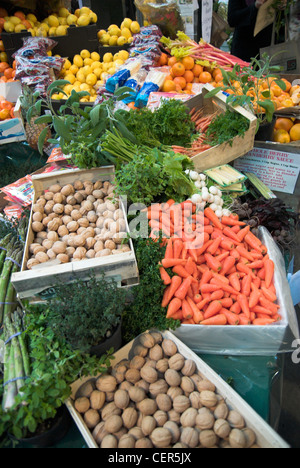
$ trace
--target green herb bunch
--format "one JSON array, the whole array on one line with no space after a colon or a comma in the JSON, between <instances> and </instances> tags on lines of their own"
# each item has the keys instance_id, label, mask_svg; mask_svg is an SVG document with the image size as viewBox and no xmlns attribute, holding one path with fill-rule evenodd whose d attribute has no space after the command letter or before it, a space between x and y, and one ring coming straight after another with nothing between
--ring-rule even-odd
<instances>
[{"instance_id":1,"label":"green herb bunch","mask_svg":"<svg viewBox=\"0 0 300 468\"><path fill-rule=\"evenodd\" d=\"M238 136L244 136L245 132L249 129L249 121L244 116L233 111L229 109L223 114L219 114L213 119L206 132L205 138L204 142L212 146L219 145L226 142L232 145L233 139Z\"/></svg>"},{"instance_id":2,"label":"green herb bunch","mask_svg":"<svg viewBox=\"0 0 300 468\"><path fill-rule=\"evenodd\" d=\"M159 262L164 258L165 248L161 248L161 238L156 242L150 238L144 239L140 237L134 241L134 245L140 276L140 281L139 285L132 288L132 294L133 300L131 305L124 311L122 323L122 333L124 341L128 342L147 330L153 328L160 330L175 329L180 326L180 321L166 318L166 309L161 306L165 286L161 280L159 269Z\"/></svg>"},{"instance_id":3,"label":"green herb bunch","mask_svg":"<svg viewBox=\"0 0 300 468\"><path fill-rule=\"evenodd\" d=\"M66 341L71 348L84 352L88 352L93 346L97 345L107 337L109 331L111 334L120 323L125 304L125 291L119 287L114 279L106 279L104 275L98 279L93 277L88 281L77 279L70 284L60 284L55 287L55 296L47 300L47 316L49 324L58 336Z\"/></svg>"},{"instance_id":4,"label":"green herb bunch","mask_svg":"<svg viewBox=\"0 0 300 468\"><path fill-rule=\"evenodd\" d=\"M0 435L8 432L18 438L32 437L36 433L46 429L50 420L54 418L58 410L71 394L71 383L84 376L95 376L107 371L111 364L113 349L99 358L73 350L65 341L59 337L49 324L47 314L44 306L27 306L25 315L26 327L23 338L27 341L31 372L24 381L24 385L20 389L20 393L16 396L14 406L9 410L5 411L0 407Z\"/></svg>"}]
</instances>

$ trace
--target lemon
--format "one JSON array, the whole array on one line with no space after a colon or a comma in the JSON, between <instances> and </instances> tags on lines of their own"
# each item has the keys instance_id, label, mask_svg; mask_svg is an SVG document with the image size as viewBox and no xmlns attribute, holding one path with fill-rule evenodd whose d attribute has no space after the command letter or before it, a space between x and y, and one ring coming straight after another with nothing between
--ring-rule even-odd
<instances>
[{"instance_id":1,"label":"lemon","mask_svg":"<svg viewBox=\"0 0 300 468\"><path fill-rule=\"evenodd\" d=\"M94 75L98 78L100 78L103 71L103 69L99 67L99 68L94 69L93 71Z\"/></svg>"},{"instance_id":2,"label":"lemon","mask_svg":"<svg viewBox=\"0 0 300 468\"><path fill-rule=\"evenodd\" d=\"M103 30L99 30L97 33L97 34L99 41L101 37L105 34L107 34L106 30L102 29Z\"/></svg>"},{"instance_id":3,"label":"lemon","mask_svg":"<svg viewBox=\"0 0 300 468\"><path fill-rule=\"evenodd\" d=\"M107 72L103 72L101 75L101 79L104 83L106 81L109 75Z\"/></svg>"},{"instance_id":4,"label":"lemon","mask_svg":"<svg viewBox=\"0 0 300 468\"><path fill-rule=\"evenodd\" d=\"M120 59L118 59L114 61L114 63L117 68L123 65L124 63L124 61Z\"/></svg>"},{"instance_id":5,"label":"lemon","mask_svg":"<svg viewBox=\"0 0 300 468\"><path fill-rule=\"evenodd\" d=\"M121 36L123 36L127 39L130 39L128 38L132 37L132 33L131 33L130 29L126 28L123 28L121 31Z\"/></svg>"},{"instance_id":6,"label":"lemon","mask_svg":"<svg viewBox=\"0 0 300 468\"><path fill-rule=\"evenodd\" d=\"M43 28L39 27L37 31L37 36L40 37L47 37L47 30L46 32Z\"/></svg>"},{"instance_id":7,"label":"lemon","mask_svg":"<svg viewBox=\"0 0 300 468\"><path fill-rule=\"evenodd\" d=\"M97 23L98 18L96 14L97 13L91 12L89 15L90 18L90 22L93 23Z\"/></svg>"},{"instance_id":8,"label":"lemon","mask_svg":"<svg viewBox=\"0 0 300 468\"><path fill-rule=\"evenodd\" d=\"M100 61L94 61L91 65L91 69L94 70L97 68L102 68L102 65Z\"/></svg>"},{"instance_id":9,"label":"lemon","mask_svg":"<svg viewBox=\"0 0 300 468\"><path fill-rule=\"evenodd\" d=\"M74 24L76 25L78 20L77 16L73 14L69 14L67 18L67 24L70 25L74 25Z\"/></svg>"},{"instance_id":10,"label":"lemon","mask_svg":"<svg viewBox=\"0 0 300 468\"><path fill-rule=\"evenodd\" d=\"M69 24L67 22L67 18L63 17L60 17L58 18L60 25L65 25ZM77 20L77 17L76 18Z\"/></svg>"},{"instance_id":11,"label":"lemon","mask_svg":"<svg viewBox=\"0 0 300 468\"><path fill-rule=\"evenodd\" d=\"M79 68L83 67L83 61L82 57L78 54L76 54L73 59L73 64L77 66Z\"/></svg>"},{"instance_id":12,"label":"lemon","mask_svg":"<svg viewBox=\"0 0 300 468\"><path fill-rule=\"evenodd\" d=\"M76 75L77 80L81 83L85 83L86 76L85 75L82 70L81 71L80 69Z\"/></svg>"},{"instance_id":13,"label":"lemon","mask_svg":"<svg viewBox=\"0 0 300 468\"><path fill-rule=\"evenodd\" d=\"M119 54L119 58L125 61L129 58L129 52L125 50L121 50L120 52L119 50L118 56Z\"/></svg>"},{"instance_id":14,"label":"lemon","mask_svg":"<svg viewBox=\"0 0 300 468\"><path fill-rule=\"evenodd\" d=\"M56 28L56 36L63 36L67 35L67 26L63 25L61 25Z\"/></svg>"},{"instance_id":15,"label":"lemon","mask_svg":"<svg viewBox=\"0 0 300 468\"><path fill-rule=\"evenodd\" d=\"M46 29L44 30L47 32L49 32L49 28L50 29L47 23L43 22L42 22L40 26L40 28Z\"/></svg>"},{"instance_id":16,"label":"lemon","mask_svg":"<svg viewBox=\"0 0 300 468\"><path fill-rule=\"evenodd\" d=\"M71 83L71 84L75 84L74 83L76 80L74 75L70 73L68 73L65 75L65 79Z\"/></svg>"},{"instance_id":17,"label":"lemon","mask_svg":"<svg viewBox=\"0 0 300 468\"><path fill-rule=\"evenodd\" d=\"M83 15L78 18L77 25L80 27L84 26L88 26L90 23L90 19L88 15Z\"/></svg>"},{"instance_id":18,"label":"lemon","mask_svg":"<svg viewBox=\"0 0 300 468\"><path fill-rule=\"evenodd\" d=\"M48 18L48 22L50 27L57 27L59 26L59 22L58 18L54 15L50 15Z\"/></svg>"},{"instance_id":19,"label":"lemon","mask_svg":"<svg viewBox=\"0 0 300 468\"><path fill-rule=\"evenodd\" d=\"M88 85L93 86L95 85L97 81L97 76L93 73L89 73L91 74L88 74L86 78L86 82Z\"/></svg>"},{"instance_id":20,"label":"lemon","mask_svg":"<svg viewBox=\"0 0 300 468\"><path fill-rule=\"evenodd\" d=\"M89 92L90 90L90 85L86 83L82 83L80 86L81 91L85 91Z\"/></svg>"},{"instance_id":21,"label":"lemon","mask_svg":"<svg viewBox=\"0 0 300 468\"><path fill-rule=\"evenodd\" d=\"M56 36L56 29L58 28L54 27L51 27L49 30L48 34L51 38L51 36Z\"/></svg>"},{"instance_id":22,"label":"lemon","mask_svg":"<svg viewBox=\"0 0 300 468\"><path fill-rule=\"evenodd\" d=\"M110 36L111 38L110 34L106 33L105 34L101 36L100 41L103 45L107 45L109 44Z\"/></svg>"},{"instance_id":23,"label":"lemon","mask_svg":"<svg viewBox=\"0 0 300 468\"><path fill-rule=\"evenodd\" d=\"M130 29L133 22L134 21L129 18L125 18L122 23L121 28L122 30L122 27Z\"/></svg>"},{"instance_id":24,"label":"lemon","mask_svg":"<svg viewBox=\"0 0 300 468\"><path fill-rule=\"evenodd\" d=\"M33 23L36 23L37 21L37 19L35 15L30 13L28 15L27 13L26 19L29 21Z\"/></svg>"},{"instance_id":25,"label":"lemon","mask_svg":"<svg viewBox=\"0 0 300 468\"><path fill-rule=\"evenodd\" d=\"M98 52L92 52L90 55L91 59L94 61L100 61L100 56Z\"/></svg>"},{"instance_id":26,"label":"lemon","mask_svg":"<svg viewBox=\"0 0 300 468\"><path fill-rule=\"evenodd\" d=\"M113 62L109 62L107 63L103 63L103 66L102 67L104 72L106 72L110 69L108 68L111 68Z\"/></svg>"},{"instance_id":27,"label":"lemon","mask_svg":"<svg viewBox=\"0 0 300 468\"><path fill-rule=\"evenodd\" d=\"M140 31L140 26L138 22L137 21L133 21L130 27L131 32L134 34L138 34Z\"/></svg>"},{"instance_id":28,"label":"lemon","mask_svg":"<svg viewBox=\"0 0 300 468\"><path fill-rule=\"evenodd\" d=\"M132 43L134 38L132 37L128 39L128 44L131 44Z\"/></svg>"},{"instance_id":29,"label":"lemon","mask_svg":"<svg viewBox=\"0 0 300 468\"><path fill-rule=\"evenodd\" d=\"M65 62L63 66L64 69L68 70L70 69L72 64L71 63L69 59L65 60Z\"/></svg>"},{"instance_id":30,"label":"lemon","mask_svg":"<svg viewBox=\"0 0 300 468\"><path fill-rule=\"evenodd\" d=\"M120 57L119 52L118 52L114 54L113 59L114 61L119 59Z\"/></svg>"},{"instance_id":31,"label":"lemon","mask_svg":"<svg viewBox=\"0 0 300 468\"><path fill-rule=\"evenodd\" d=\"M73 85L69 84L67 85L65 85L63 89L65 93L66 92L69 96L70 95L73 89Z\"/></svg>"},{"instance_id":32,"label":"lemon","mask_svg":"<svg viewBox=\"0 0 300 468\"><path fill-rule=\"evenodd\" d=\"M58 13L59 17L63 17L66 18L68 17L70 13L67 8L62 7L62 8L59 9Z\"/></svg>"},{"instance_id":33,"label":"lemon","mask_svg":"<svg viewBox=\"0 0 300 468\"><path fill-rule=\"evenodd\" d=\"M81 70L85 76L86 76L91 73L92 73L92 71L91 67L87 65L88 66L84 66Z\"/></svg>"},{"instance_id":34,"label":"lemon","mask_svg":"<svg viewBox=\"0 0 300 468\"><path fill-rule=\"evenodd\" d=\"M82 58L83 59L90 58L90 54L91 55L89 51L87 49L83 49L82 51L81 49L80 55Z\"/></svg>"},{"instance_id":35,"label":"lemon","mask_svg":"<svg viewBox=\"0 0 300 468\"><path fill-rule=\"evenodd\" d=\"M95 86L97 89L103 85L105 83L101 80L98 80Z\"/></svg>"},{"instance_id":36,"label":"lemon","mask_svg":"<svg viewBox=\"0 0 300 468\"><path fill-rule=\"evenodd\" d=\"M114 66L112 66L112 67L108 69L108 74L110 75L114 75L116 72L117 68Z\"/></svg>"},{"instance_id":37,"label":"lemon","mask_svg":"<svg viewBox=\"0 0 300 468\"><path fill-rule=\"evenodd\" d=\"M103 61L104 63L108 63L113 61L113 57L112 53L105 53L103 57Z\"/></svg>"},{"instance_id":38,"label":"lemon","mask_svg":"<svg viewBox=\"0 0 300 468\"><path fill-rule=\"evenodd\" d=\"M15 26L15 28L14 32L17 33L22 32L20 31L26 30L26 28L23 24L19 24Z\"/></svg>"},{"instance_id":39,"label":"lemon","mask_svg":"<svg viewBox=\"0 0 300 468\"><path fill-rule=\"evenodd\" d=\"M109 33L111 36L115 36L120 37L121 35L121 31L119 27L113 27L109 29Z\"/></svg>"},{"instance_id":40,"label":"lemon","mask_svg":"<svg viewBox=\"0 0 300 468\"><path fill-rule=\"evenodd\" d=\"M79 8L75 10L74 14L78 17L80 16L80 9Z\"/></svg>"},{"instance_id":41,"label":"lemon","mask_svg":"<svg viewBox=\"0 0 300 468\"><path fill-rule=\"evenodd\" d=\"M17 25L21 23L21 22L20 18L19 18L15 16L11 16L9 19L9 21L15 25Z\"/></svg>"},{"instance_id":42,"label":"lemon","mask_svg":"<svg viewBox=\"0 0 300 468\"><path fill-rule=\"evenodd\" d=\"M63 93L55 93L50 97L55 100L59 100L63 98L64 94L63 96Z\"/></svg>"},{"instance_id":43,"label":"lemon","mask_svg":"<svg viewBox=\"0 0 300 468\"><path fill-rule=\"evenodd\" d=\"M118 36L111 36L110 40L109 41L109 45L112 46L116 46L118 42Z\"/></svg>"},{"instance_id":44,"label":"lemon","mask_svg":"<svg viewBox=\"0 0 300 468\"><path fill-rule=\"evenodd\" d=\"M126 44L127 42L127 38L123 36L120 36L117 41L117 45L120 46L122 46Z\"/></svg>"},{"instance_id":45,"label":"lemon","mask_svg":"<svg viewBox=\"0 0 300 468\"><path fill-rule=\"evenodd\" d=\"M89 15L91 12L90 8L86 7L82 7L80 10L79 16L85 15Z\"/></svg>"},{"instance_id":46,"label":"lemon","mask_svg":"<svg viewBox=\"0 0 300 468\"><path fill-rule=\"evenodd\" d=\"M80 99L80 102L86 103L84 102L89 102L89 97L83 97Z\"/></svg>"},{"instance_id":47,"label":"lemon","mask_svg":"<svg viewBox=\"0 0 300 468\"><path fill-rule=\"evenodd\" d=\"M8 21L7 20L4 24L4 30L9 33L10 33L14 32L15 28L15 26L12 22Z\"/></svg>"},{"instance_id":48,"label":"lemon","mask_svg":"<svg viewBox=\"0 0 300 468\"><path fill-rule=\"evenodd\" d=\"M32 37L35 37L35 32L33 28L28 29L28 32L30 32Z\"/></svg>"}]
</instances>

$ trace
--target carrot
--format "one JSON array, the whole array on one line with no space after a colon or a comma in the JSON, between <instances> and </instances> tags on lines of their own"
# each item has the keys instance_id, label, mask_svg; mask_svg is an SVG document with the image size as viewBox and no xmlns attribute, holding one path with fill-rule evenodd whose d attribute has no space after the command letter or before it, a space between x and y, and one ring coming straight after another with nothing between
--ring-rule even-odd
<instances>
[{"instance_id":1,"label":"carrot","mask_svg":"<svg viewBox=\"0 0 300 468\"><path fill-rule=\"evenodd\" d=\"M208 266L214 271L218 272L221 271L222 267L222 266L221 262L220 262L214 258L211 254L205 253L204 255Z\"/></svg>"},{"instance_id":2,"label":"carrot","mask_svg":"<svg viewBox=\"0 0 300 468\"><path fill-rule=\"evenodd\" d=\"M251 253L246 250L242 245L238 245L240 246L236 246L236 249L241 256L245 258L251 262L255 261Z\"/></svg>"},{"instance_id":3,"label":"carrot","mask_svg":"<svg viewBox=\"0 0 300 468\"><path fill-rule=\"evenodd\" d=\"M239 281L240 276L239 276L238 272L237 272L230 274L228 278L229 278L229 282L230 284L235 290L239 291L241 290L240 279Z\"/></svg>"},{"instance_id":4,"label":"carrot","mask_svg":"<svg viewBox=\"0 0 300 468\"><path fill-rule=\"evenodd\" d=\"M177 298L173 298L170 302L168 308L166 318L170 318L173 317L176 312L181 308L182 302L181 300Z\"/></svg>"},{"instance_id":5,"label":"carrot","mask_svg":"<svg viewBox=\"0 0 300 468\"><path fill-rule=\"evenodd\" d=\"M250 325L251 323L250 319L245 315L243 314L239 314L239 325Z\"/></svg>"},{"instance_id":6,"label":"carrot","mask_svg":"<svg viewBox=\"0 0 300 468\"><path fill-rule=\"evenodd\" d=\"M251 290L252 276L249 274L242 279L241 288L241 293L248 297L250 296Z\"/></svg>"},{"instance_id":7,"label":"carrot","mask_svg":"<svg viewBox=\"0 0 300 468\"><path fill-rule=\"evenodd\" d=\"M178 320L182 321L183 319L183 314L181 309L178 310L178 311L173 314L170 318L174 320Z\"/></svg>"},{"instance_id":8,"label":"carrot","mask_svg":"<svg viewBox=\"0 0 300 468\"><path fill-rule=\"evenodd\" d=\"M226 252L223 252L217 255L215 257L218 261L222 263L229 255L229 251L224 251ZM216 253L217 254L218 250Z\"/></svg>"},{"instance_id":9,"label":"carrot","mask_svg":"<svg viewBox=\"0 0 300 468\"><path fill-rule=\"evenodd\" d=\"M193 299L194 303L197 304L201 302L202 301L202 297L201 294L196 294Z\"/></svg>"},{"instance_id":10,"label":"carrot","mask_svg":"<svg viewBox=\"0 0 300 468\"><path fill-rule=\"evenodd\" d=\"M227 319L225 315L223 314L218 314L218 315L211 317L200 322L200 325L226 325L227 323Z\"/></svg>"},{"instance_id":11,"label":"carrot","mask_svg":"<svg viewBox=\"0 0 300 468\"><path fill-rule=\"evenodd\" d=\"M210 302L210 296L204 298L202 295L203 298L202 301L197 304L196 304L198 309L201 311L203 310L206 305Z\"/></svg>"},{"instance_id":12,"label":"carrot","mask_svg":"<svg viewBox=\"0 0 300 468\"><path fill-rule=\"evenodd\" d=\"M271 259L267 259L264 266L265 272L265 282L266 288L269 288L272 283L274 274L275 267L274 263Z\"/></svg>"},{"instance_id":13,"label":"carrot","mask_svg":"<svg viewBox=\"0 0 300 468\"><path fill-rule=\"evenodd\" d=\"M265 272L265 267L261 268L258 272L257 275L261 280L265 280L265 276L266 270Z\"/></svg>"},{"instance_id":14,"label":"carrot","mask_svg":"<svg viewBox=\"0 0 300 468\"><path fill-rule=\"evenodd\" d=\"M211 280L211 284L218 286L219 286L219 289L221 289L225 291L226 292L228 292L233 295L238 295L239 293L240 292L234 289L234 288L229 285L225 284L225 283L218 280L214 278Z\"/></svg>"},{"instance_id":15,"label":"carrot","mask_svg":"<svg viewBox=\"0 0 300 468\"><path fill-rule=\"evenodd\" d=\"M232 231L236 234L238 234L241 229L242 228L238 225L233 225L235 226L231 226Z\"/></svg>"},{"instance_id":16,"label":"carrot","mask_svg":"<svg viewBox=\"0 0 300 468\"><path fill-rule=\"evenodd\" d=\"M237 234L234 233L230 228L231 227L226 226L223 230L224 235L229 238L237 242L239 246L239 244L240 242L238 237Z\"/></svg>"},{"instance_id":17,"label":"carrot","mask_svg":"<svg viewBox=\"0 0 300 468\"><path fill-rule=\"evenodd\" d=\"M183 299L182 302L182 308L183 318L185 319L189 319L193 318L193 312L186 299Z\"/></svg>"},{"instance_id":18,"label":"carrot","mask_svg":"<svg viewBox=\"0 0 300 468\"><path fill-rule=\"evenodd\" d=\"M223 225L230 226L245 226L245 223L236 219L231 218L231 217L224 216L221 218L221 222Z\"/></svg>"},{"instance_id":19,"label":"carrot","mask_svg":"<svg viewBox=\"0 0 300 468\"><path fill-rule=\"evenodd\" d=\"M188 257L185 267L186 271L190 274L188 275L192 275L194 271L195 263L192 257Z\"/></svg>"},{"instance_id":20,"label":"carrot","mask_svg":"<svg viewBox=\"0 0 300 468\"><path fill-rule=\"evenodd\" d=\"M219 219L216 215L214 211L209 207L208 207L204 209L204 216L209 219L214 226L221 230L223 229L223 226Z\"/></svg>"},{"instance_id":21,"label":"carrot","mask_svg":"<svg viewBox=\"0 0 300 468\"><path fill-rule=\"evenodd\" d=\"M198 323L202 320L203 320L203 315L200 311L197 306L191 298L187 297L186 300L190 307L192 311L194 320L197 324Z\"/></svg>"},{"instance_id":22,"label":"carrot","mask_svg":"<svg viewBox=\"0 0 300 468\"><path fill-rule=\"evenodd\" d=\"M167 307L169 303L171 298L170 293L170 284L165 290L163 296L162 302L161 304L162 308L166 308Z\"/></svg>"},{"instance_id":23,"label":"carrot","mask_svg":"<svg viewBox=\"0 0 300 468\"><path fill-rule=\"evenodd\" d=\"M181 284L177 290L174 295L178 298L183 300L186 296L189 288L190 287L193 280L193 278L192 277L188 277L183 280Z\"/></svg>"},{"instance_id":24,"label":"carrot","mask_svg":"<svg viewBox=\"0 0 300 468\"><path fill-rule=\"evenodd\" d=\"M252 269L260 269L264 267L264 264L263 260L254 260L253 262L248 264L248 267Z\"/></svg>"},{"instance_id":25,"label":"carrot","mask_svg":"<svg viewBox=\"0 0 300 468\"><path fill-rule=\"evenodd\" d=\"M174 273L179 276L183 278L186 278L190 276L189 274L183 265L177 265L172 268L173 273Z\"/></svg>"},{"instance_id":26,"label":"carrot","mask_svg":"<svg viewBox=\"0 0 300 468\"><path fill-rule=\"evenodd\" d=\"M223 298L225 293L221 290L219 289L217 290L212 292L211 295L211 299L212 301L217 300L221 300Z\"/></svg>"},{"instance_id":27,"label":"carrot","mask_svg":"<svg viewBox=\"0 0 300 468\"><path fill-rule=\"evenodd\" d=\"M208 282L212 279L213 275L212 271L208 269L209 270L204 271L202 277L200 281L200 287L204 284L210 283Z\"/></svg>"},{"instance_id":28,"label":"carrot","mask_svg":"<svg viewBox=\"0 0 300 468\"><path fill-rule=\"evenodd\" d=\"M231 297L225 298L227 297L220 299L220 304L221 302L222 307L227 308L227 309L232 307L233 305L233 299Z\"/></svg>"},{"instance_id":29,"label":"carrot","mask_svg":"<svg viewBox=\"0 0 300 468\"><path fill-rule=\"evenodd\" d=\"M212 301L208 306L204 314L204 318L206 319L218 314L222 308L222 304L218 301Z\"/></svg>"},{"instance_id":30,"label":"carrot","mask_svg":"<svg viewBox=\"0 0 300 468\"><path fill-rule=\"evenodd\" d=\"M222 268L220 272L221 275L226 275L231 268L235 265L236 261L236 259L234 257L230 256L228 256L224 261Z\"/></svg>"},{"instance_id":31,"label":"carrot","mask_svg":"<svg viewBox=\"0 0 300 468\"><path fill-rule=\"evenodd\" d=\"M257 305L259 301L260 296L261 294L259 290L255 285L254 288L252 283L252 292L250 293L249 302L249 308L251 309Z\"/></svg>"},{"instance_id":32,"label":"carrot","mask_svg":"<svg viewBox=\"0 0 300 468\"><path fill-rule=\"evenodd\" d=\"M175 258L179 259L182 251L183 245L183 243L181 239L174 239L173 244L173 258Z\"/></svg>"},{"instance_id":33,"label":"carrot","mask_svg":"<svg viewBox=\"0 0 300 468\"><path fill-rule=\"evenodd\" d=\"M173 241L171 237L167 242L167 244L164 258L166 259L170 259L174 258L173 249Z\"/></svg>"},{"instance_id":34,"label":"carrot","mask_svg":"<svg viewBox=\"0 0 300 468\"><path fill-rule=\"evenodd\" d=\"M215 292L216 291L220 290L220 286L219 285L211 284L205 283L207 284L200 284L200 290L202 294Z\"/></svg>"},{"instance_id":35,"label":"carrot","mask_svg":"<svg viewBox=\"0 0 300 468\"><path fill-rule=\"evenodd\" d=\"M182 265L186 263L186 260L182 259L163 259L161 262L162 266L167 269L167 268L171 268L177 265Z\"/></svg>"},{"instance_id":36,"label":"carrot","mask_svg":"<svg viewBox=\"0 0 300 468\"><path fill-rule=\"evenodd\" d=\"M258 319L254 319L252 322L253 325L267 325L275 322L275 320L270 318L269 319L265 318L256 318Z\"/></svg>"},{"instance_id":37,"label":"carrot","mask_svg":"<svg viewBox=\"0 0 300 468\"><path fill-rule=\"evenodd\" d=\"M181 285L183 281L181 277L174 275L171 279L171 284L167 287L169 287L168 300L168 304L175 294L175 293Z\"/></svg>"},{"instance_id":38,"label":"carrot","mask_svg":"<svg viewBox=\"0 0 300 468\"><path fill-rule=\"evenodd\" d=\"M221 237L217 237L207 249L206 252L212 255L214 255L219 247L222 240Z\"/></svg>"},{"instance_id":39,"label":"carrot","mask_svg":"<svg viewBox=\"0 0 300 468\"><path fill-rule=\"evenodd\" d=\"M272 302L274 302L278 299L277 298L276 294L271 291L271 290L267 288L263 285L261 286L261 290L266 299L267 299Z\"/></svg>"},{"instance_id":40,"label":"carrot","mask_svg":"<svg viewBox=\"0 0 300 468\"><path fill-rule=\"evenodd\" d=\"M249 233L244 237L244 241L252 248L260 253L261 253L261 243L257 237L252 235L250 230Z\"/></svg>"},{"instance_id":41,"label":"carrot","mask_svg":"<svg viewBox=\"0 0 300 468\"><path fill-rule=\"evenodd\" d=\"M249 225L240 230L238 234L237 235L238 239L239 237L240 242L242 242L247 234L250 232L250 227Z\"/></svg>"},{"instance_id":42,"label":"carrot","mask_svg":"<svg viewBox=\"0 0 300 468\"><path fill-rule=\"evenodd\" d=\"M192 319L185 319L180 323L185 324L195 324L194 320Z\"/></svg>"},{"instance_id":43,"label":"carrot","mask_svg":"<svg viewBox=\"0 0 300 468\"><path fill-rule=\"evenodd\" d=\"M279 305L272 302L268 300L262 296L259 298L259 302L261 306L266 308L272 312L274 313L278 313L277 312L280 307Z\"/></svg>"},{"instance_id":44,"label":"carrot","mask_svg":"<svg viewBox=\"0 0 300 468\"><path fill-rule=\"evenodd\" d=\"M234 249L234 245L231 240L222 239L221 242L220 247L223 249L230 251Z\"/></svg>"},{"instance_id":45,"label":"carrot","mask_svg":"<svg viewBox=\"0 0 300 468\"><path fill-rule=\"evenodd\" d=\"M222 275L215 272L213 272L213 278L215 278L217 280L221 281L222 283L229 284L229 279L225 276Z\"/></svg>"},{"instance_id":46,"label":"carrot","mask_svg":"<svg viewBox=\"0 0 300 468\"><path fill-rule=\"evenodd\" d=\"M170 276L167 271L166 271L164 267L160 267L159 269L160 271L160 275L162 280L165 285L169 285L171 283L171 279Z\"/></svg>"},{"instance_id":47,"label":"carrot","mask_svg":"<svg viewBox=\"0 0 300 468\"><path fill-rule=\"evenodd\" d=\"M248 317L250 317L250 312L249 305L247 297L243 294L239 294L237 297L237 300L241 307L242 312Z\"/></svg>"},{"instance_id":48,"label":"carrot","mask_svg":"<svg viewBox=\"0 0 300 468\"><path fill-rule=\"evenodd\" d=\"M220 314L224 314L227 319L228 324L231 325L238 325L240 322L239 316L235 314L227 309L223 307L220 312Z\"/></svg>"}]
</instances>

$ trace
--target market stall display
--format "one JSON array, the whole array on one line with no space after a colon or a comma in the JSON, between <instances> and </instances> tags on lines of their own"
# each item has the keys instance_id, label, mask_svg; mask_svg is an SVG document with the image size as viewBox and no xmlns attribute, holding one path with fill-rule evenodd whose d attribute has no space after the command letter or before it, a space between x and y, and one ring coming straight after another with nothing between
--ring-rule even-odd
<instances>
[{"instance_id":1,"label":"market stall display","mask_svg":"<svg viewBox=\"0 0 300 468\"><path fill-rule=\"evenodd\" d=\"M181 29L177 3L144 5L150 23L142 25L130 17L95 34L97 18L87 6L73 12L62 6L41 19L31 13L0 11L0 25L6 37L18 37L19 43L7 49L0 88L18 85L16 101L0 91L0 124L21 119L24 138L31 149L41 155L43 162L34 175L25 169L19 180L6 182L0 190L0 320L6 358L2 370L0 434L30 442L66 405L88 448L256 448L289 446L226 382L199 358L200 353L218 356L274 356L292 351L294 340L299 338L298 324L286 272L285 255L293 253L300 215L289 208L249 171L238 170L232 165L253 149L265 124L273 137L297 145L299 87L280 74L267 57L247 63L202 40L191 40ZM72 34L81 34L83 42L71 41ZM93 30L93 40L85 42L87 30ZM108 352L110 340L117 333L117 340ZM32 414L35 401L40 407ZM51 368L47 373L46 354Z\"/></svg>"}]
</instances>

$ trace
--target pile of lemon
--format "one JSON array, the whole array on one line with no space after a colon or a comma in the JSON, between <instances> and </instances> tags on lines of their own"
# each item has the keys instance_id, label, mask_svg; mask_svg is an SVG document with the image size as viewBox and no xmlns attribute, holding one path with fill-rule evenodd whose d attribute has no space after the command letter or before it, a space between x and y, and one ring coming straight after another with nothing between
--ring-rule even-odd
<instances>
[{"instance_id":1,"label":"pile of lemon","mask_svg":"<svg viewBox=\"0 0 300 468\"><path fill-rule=\"evenodd\" d=\"M138 22L134 21L129 18L125 18L121 24L120 27L115 24L110 25L107 30L102 29L98 31L97 35L100 43L104 46L108 47L109 46L123 46L127 44L131 44L133 40L133 35L140 33L140 26Z\"/></svg>"},{"instance_id":2,"label":"pile of lemon","mask_svg":"<svg viewBox=\"0 0 300 468\"><path fill-rule=\"evenodd\" d=\"M3 27L4 31L11 33L19 33L23 31L29 31L33 37L48 37L63 36L67 35L67 31L70 26L74 25L79 27L97 23L97 16L89 7L82 7L81 9L77 9L73 14L67 9L63 7L59 9L57 13L53 13L41 21L39 21L35 15L30 13L26 15L22 12L18 12L12 16L5 17Z\"/></svg>"},{"instance_id":3,"label":"pile of lemon","mask_svg":"<svg viewBox=\"0 0 300 468\"><path fill-rule=\"evenodd\" d=\"M66 84L63 89L65 94L61 93L53 95L53 99L67 99L67 97L71 95L73 89L77 92L83 91L87 91L90 95L81 99L81 102L94 102L97 95L97 89L104 85L106 79L109 75L113 75L118 69L129 57L129 53L124 49L113 55L109 53L104 54L102 61L99 52L90 52L85 49L78 54L74 56L72 61L66 60L63 67L60 78L67 80L71 84Z\"/></svg>"}]
</instances>

